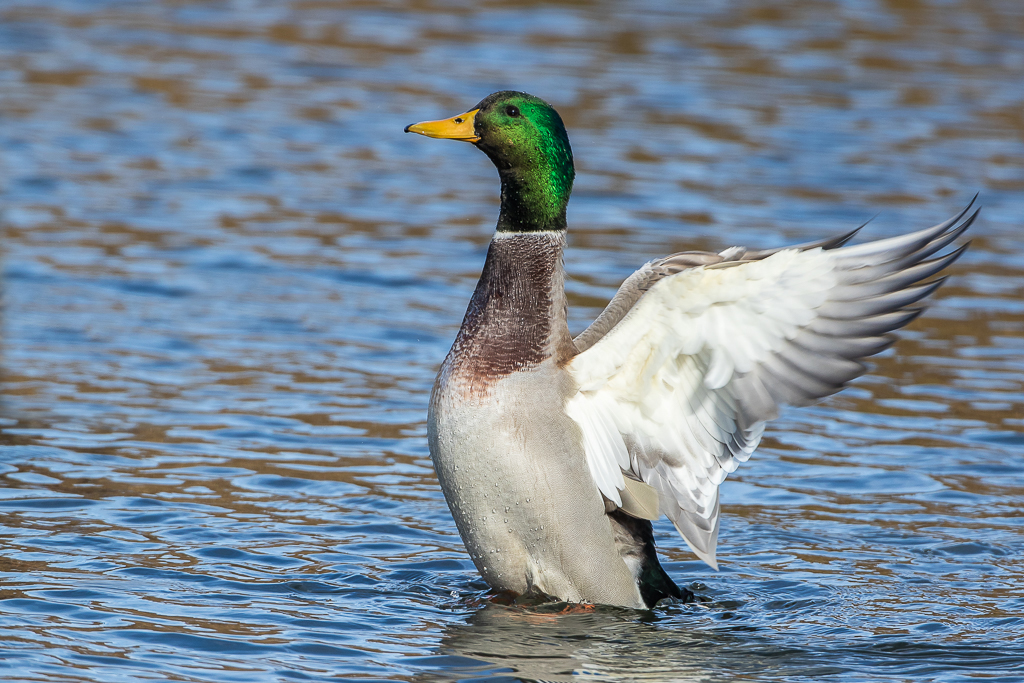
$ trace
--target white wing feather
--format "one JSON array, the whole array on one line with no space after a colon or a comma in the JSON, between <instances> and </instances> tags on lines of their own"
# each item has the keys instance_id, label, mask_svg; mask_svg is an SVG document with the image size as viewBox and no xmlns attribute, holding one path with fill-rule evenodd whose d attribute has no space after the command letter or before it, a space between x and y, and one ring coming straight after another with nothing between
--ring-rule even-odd
<instances>
[{"instance_id":1,"label":"white wing feather","mask_svg":"<svg viewBox=\"0 0 1024 683\"><path fill-rule=\"evenodd\" d=\"M914 285L951 263L966 247L929 262L923 259L948 245L972 223L977 212L961 222L966 210L954 219L917 233L850 247L749 252L739 247L703 258L684 254L648 264L627 281L635 290L618 297L599 321L609 330L586 331L587 347L566 366L581 389L566 405L567 413L581 426L590 473L603 495L620 506L625 471L658 491L661 513L669 517L693 551L714 568L719 512L718 485L757 448L766 421L777 416L780 404L803 405L834 392L865 370L859 359L885 349L894 339L885 334L911 321L919 310L905 308L931 293L939 284ZM678 266L660 276L650 274L673 258ZM623 315L621 310L630 295L637 300ZM642 282L646 290L637 294L635 282Z\"/></svg>"}]
</instances>

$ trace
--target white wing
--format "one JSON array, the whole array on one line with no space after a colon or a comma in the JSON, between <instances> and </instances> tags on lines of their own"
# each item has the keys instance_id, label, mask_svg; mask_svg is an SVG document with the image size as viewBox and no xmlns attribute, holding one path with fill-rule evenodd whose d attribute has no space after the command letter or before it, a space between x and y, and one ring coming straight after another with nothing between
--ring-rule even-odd
<instances>
[{"instance_id":1,"label":"white wing","mask_svg":"<svg viewBox=\"0 0 1024 683\"><path fill-rule=\"evenodd\" d=\"M866 370L860 360L886 348L895 340L888 333L906 324L921 312L911 305L933 292L943 280L914 284L939 272L961 254L967 245L937 259L923 260L948 245L973 222L976 212L961 222L967 209L960 216L926 230L881 241L830 249L801 247L767 252L751 252L737 247L707 258L680 254L648 264L629 279L593 327L578 337L582 350L566 367L581 389L567 404L567 413L581 426L590 472L604 496L629 511L637 478L657 491L660 513L669 516L691 549L714 568L719 519L718 486L758 445L766 421L777 416L779 405L805 405L835 392Z\"/></svg>"}]
</instances>

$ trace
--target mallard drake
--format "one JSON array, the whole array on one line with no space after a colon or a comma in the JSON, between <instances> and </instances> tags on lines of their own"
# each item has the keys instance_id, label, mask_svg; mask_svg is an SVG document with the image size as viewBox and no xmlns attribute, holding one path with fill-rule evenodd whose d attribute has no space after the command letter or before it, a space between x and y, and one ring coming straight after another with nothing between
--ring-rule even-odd
<instances>
[{"instance_id":1,"label":"mallard drake","mask_svg":"<svg viewBox=\"0 0 1024 683\"><path fill-rule=\"evenodd\" d=\"M921 283L953 262L968 245L928 261L970 227L977 214L968 211L926 230L853 246L844 246L857 231L832 239L768 251L734 247L720 253L683 252L650 261L626 279L601 315L575 339L568 332L563 262L567 207L574 179L573 157L564 124L552 105L524 92L500 91L454 118L409 125L405 132L469 142L485 153L499 169L501 208L481 276L459 332L433 386L427 417L430 455L458 529L479 572L493 589L514 595L536 594L568 602L649 608L666 597L685 601L693 595L675 584L658 562L651 521L666 515L695 554L714 568L719 524L719 485L756 449L766 424L783 405L802 406L835 392L866 370L862 360L892 345L891 333L921 313L914 304L938 289L942 279Z\"/></svg>"}]
</instances>

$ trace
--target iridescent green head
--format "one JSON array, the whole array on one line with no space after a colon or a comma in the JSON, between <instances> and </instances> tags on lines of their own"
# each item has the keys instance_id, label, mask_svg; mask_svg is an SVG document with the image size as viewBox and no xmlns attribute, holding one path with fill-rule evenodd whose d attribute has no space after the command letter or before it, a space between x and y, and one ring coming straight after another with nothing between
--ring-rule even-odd
<instances>
[{"instance_id":1,"label":"iridescent green head","mask_svg":"<svg viewBox=\"0 0 1024 683\"><path fill-rule=\"evenodd\" d=\"M522 232L566 229L565 213L574 178L572 154L566 130L558 113L546 102L529 94L515 91L501 91L488 96L468 112L446 120L425 122L408 126L405 130L433 137L470 141L487 154L498 169L502 185L501 208L497 229L506 232Z\"/></svg>"}]
</instances>

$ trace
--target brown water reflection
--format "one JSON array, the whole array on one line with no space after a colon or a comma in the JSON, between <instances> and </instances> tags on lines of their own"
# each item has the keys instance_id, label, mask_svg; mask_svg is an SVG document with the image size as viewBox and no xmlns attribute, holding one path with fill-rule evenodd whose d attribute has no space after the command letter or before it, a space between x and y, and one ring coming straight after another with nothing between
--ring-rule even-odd
<instances>
[{"instance_id":1,"label":"brown water reflection","mask_svg":"<svg viewBox=\"0 0 1024 683\"><path fill-rule=\"evenodd\" d=\"M0 621L6 629L0 676L21 680L493 679L598 680L1013 680L1021 676L1024 372L1024 12L1017 2L842 1L810 2L404 2L13 0L0 5L0 181L4 301L0 427ZM866 231L870 237L936 223L980 192L984 209L970 249L933 305L865 380L817 407L784 415L753 460L725 484L720 574L699 564L666 525L658 529L667 568L706 600L645 615L608 609L574 615L491 605L459 541L427 458L423 427L427 394L479 273L496 212L497 186L489 162L467 146L431 144L401 134L404 124L456 111L496 89L529 89L555 103L568 124L578 165L568 257L572 325L582 329L634 267L668 251L799 242L845 231L880 212Z\"/></svg>"}]
</instances>

